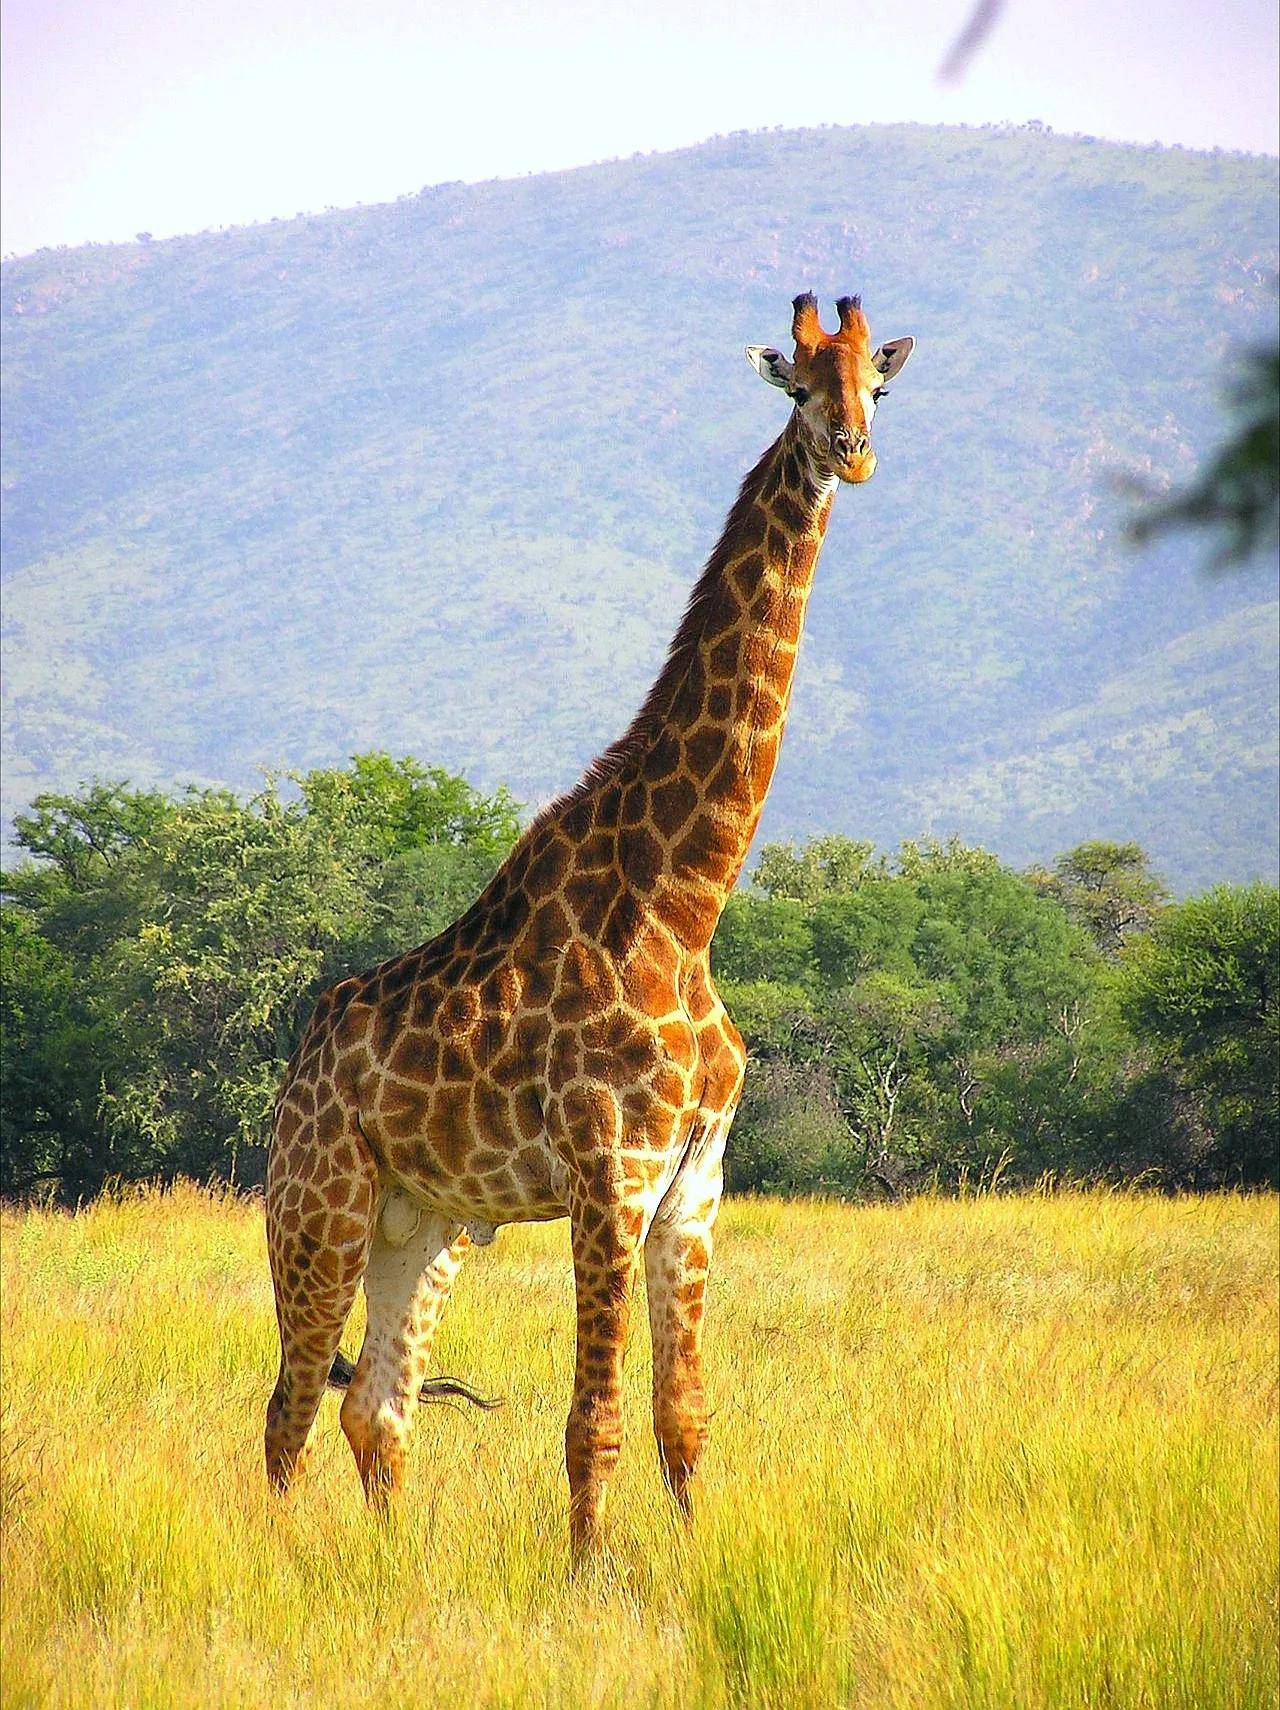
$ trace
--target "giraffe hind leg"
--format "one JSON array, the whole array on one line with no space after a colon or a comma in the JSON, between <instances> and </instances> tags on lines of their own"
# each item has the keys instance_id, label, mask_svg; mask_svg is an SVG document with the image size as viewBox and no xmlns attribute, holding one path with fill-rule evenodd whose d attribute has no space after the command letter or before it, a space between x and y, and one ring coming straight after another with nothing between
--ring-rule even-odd
<instances>
[{"instance_id":1,"label":"giraffe hind leg","mask_svg":"<svg viewBox=\"0 0 1280 1710\"><path fill-rule=\"evenodd\" d=\"M345 1324L366 1265L372 1236L377 1187L376 1167L353 1114L342 1110L335 1101L301 1120L286 1102L280 1107L266 1182L267 1235L281 1345L279 1375L268 1405L264 1445L268 1480L277 1491L286 1489L299 1469Z\"/></svg>"},{"instance_id":2,"label":"giraffe hind leg","mask_svg":"<svg viewBox=\"0 0 1280 1710\"><path fill-rule=\"evenodd\" d=\"M721 1193L721 1157L730 1117L712 1120L707 1140L674 1183L649 1232L644 1252L653 1354L653 1420L664 1479L682 1513L691 1513L690 1486L706 1441L708 1417L704 1390L701 1347L705 1299L713 1245L713 1231Z\"/></svg>"},{"instance_id":3,"label":"giraffe hind leg","mask_svg":"<svg viewBox=\"0 0 1280 1710\"><path fill-rule=\"evenodd\" d=\"M443 1398L452 1393L486 1404L453 1380L425 1379L435 1333L469 1239L460 1225L424 1208L406 1221L394 1192L383 1207L364 1275L368 1322L360 1357L350 1377L340 1417L369 1501L379 1502L399 1491L414 1416L420 1400Z\"/></svg>"}]
</instances>

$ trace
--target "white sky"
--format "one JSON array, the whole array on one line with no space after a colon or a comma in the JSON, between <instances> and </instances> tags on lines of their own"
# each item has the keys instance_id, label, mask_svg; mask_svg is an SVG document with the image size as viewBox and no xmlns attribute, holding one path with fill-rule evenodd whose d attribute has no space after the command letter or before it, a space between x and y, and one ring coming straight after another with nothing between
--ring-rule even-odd
<instances>
[{"instance_id":1,"label":"white sky","mask_svg":"<svg viewBox=\"0 0 1280 1710\"><path fill-rule=\"evenodd\" d=\"M180 232L392 197L444 179L515 175L696 142L729 129L896 120L979 123L1038 119L1064 132L1275 153L1277 146L1277 30L1274 0L1012 0L959 86L939 85L935 73L972 0L744 0L704 5L692 0L468 0L464 5L365 0L3 0L2 248L19 254L42 245Z\"/></svg>"}]
</instances>

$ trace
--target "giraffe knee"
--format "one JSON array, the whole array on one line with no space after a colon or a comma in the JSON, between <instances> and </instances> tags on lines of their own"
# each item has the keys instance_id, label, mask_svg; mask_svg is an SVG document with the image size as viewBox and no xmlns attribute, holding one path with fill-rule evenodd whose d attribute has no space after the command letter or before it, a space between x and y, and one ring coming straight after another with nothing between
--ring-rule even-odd
<instances>
[{"instance_id":1,"label":"giraffe knee","mask_svg":"<svg viewBox=\"0 0 1280 1710\"><path fill-rule=\"evenodd\" d=\"M591 1456L616 1456L620 1450L621 1430L621 1410L619 1398L589 1395L574 1401L566 1427L566 1442L574 1452Z\"/></svg>"},{"instance_id":2,"label":"giraffe knee","mask_svg":"<svg viewBox=\"0 0 1280 1710\"><path fill-rule=\"evenodd\" d=\"M383 1499L396 1493L401 1487L405 1460L406 1432L403 1423L385 1406L375 1407L359 1387L353 1385L344 1399L340 1413L340 1423L356 1462L366 1497L371 1501Z\"/></svg>"},{"instance_id":3,"label":"giraffe knee","mask_svg":"<svg viewBox=\"0 0 1280 1710\"><path fill-rule=\"evenodd\" d=\"M339 1417L342 1430L353 1451L359 1456L360 1452L367 1447L371 1439L371 1423L363 1397L358 1393L358 1376L348 1388L341 1405Z\"/></svg>"},{"instance_id":4,"label":"giraffe knee","mask_svg":"<svg viewBox=\"0 0 1280 1710\"><path fill-rule=\"evenodd\" d=\"M269 1413L264 1440L264 1454L266 1475L270 1488L282 1494L287 1490L296 1469L296 1456L287 1453Z\"/></svg>"},{"instance_id":5,"label":"giraffe knee","mask_svg":"<svg viewBox=\"0 0 1280 1710\"><path fill-rule=\"evenodd\" d=\"M619 1460L621 1440L621 1411L617 1399L588 1396L574 1402L567 1424L565 1437L566 1463L571 1492L604 1487Z\"/></svg>"},{"instance_id":6,"label":"giraffe knee","mask_svg":"<svg viewBox=\"0 0 1280 1710\"><path fill-rule=\"evenodd\" d=\"M655 1405L655 1432L664 1479L677 1498L683 1500L687 1486L697 1467L709 1434L707 1418L702 1407L675 1406L661 1399Z\"/></svg>"},{"instance_id":7,"label":"giraffe knee","mask_svg":"<svg viewBox=\"0 0 1280 1710\"><path fill-rule=\"evenodd\" d=\"M305 1433L299 1441L300 1434L290 1419L286 1392L283 1382L278 1382L267 1405L264 1439L264 1454L266 1474L270 1488L283 1494L289 1487L300 1468L305 1454Z\"/></svg>"},{"instance_id":8,"label":"giraffe knee","mask_svg":"<svg viewBox=\"0 0 1280 1710\"><path fill-rule=\"evenodd\" d=\"M617 1399L590 1396L575 1401L566 1427L565 1446L570 1498L570 1540L575 1564L591 1554L600 1540L608 1488L620 1457L621 1417Z\"/></svg>"},{"instance_id":9,"label":"giraffe knee","mask_svg":"<svg viewBox=\"0 0 1280 1710\"><path fill-rule=\"evenodd\" d=\"M281 1495L285 1494L302 1468L306 1455L306 1449L293 1450L268 1440L265 1447L265 1465L268 1484L272 1490Z\"/></svg>"}]
</instances>

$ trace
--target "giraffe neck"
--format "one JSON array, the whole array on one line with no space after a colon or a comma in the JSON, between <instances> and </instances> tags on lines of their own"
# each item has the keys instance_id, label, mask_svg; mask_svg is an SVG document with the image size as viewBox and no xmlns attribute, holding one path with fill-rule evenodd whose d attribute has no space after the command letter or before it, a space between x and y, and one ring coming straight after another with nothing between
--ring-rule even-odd
<instances>
[{"instance_id":1,"label":"giraffe neck","mask_svg":"<svg viewBox=\"0 0 1280 1710\"><path fill-rule=\"evenodd\" d=\"M624 877L648 881L652 906L691 950L705 949L747 855L777 763L805 611L836 485L834 477L814 464L795 416L748 476L691 599L666 663L641 712L615 751L627 757L618 780L625 785L619 858ZM664 848L661 876L654 875L648 832L656 833ZM644 807L646 816L633 833L626 829Z\"/></svg>"}]
</instances>

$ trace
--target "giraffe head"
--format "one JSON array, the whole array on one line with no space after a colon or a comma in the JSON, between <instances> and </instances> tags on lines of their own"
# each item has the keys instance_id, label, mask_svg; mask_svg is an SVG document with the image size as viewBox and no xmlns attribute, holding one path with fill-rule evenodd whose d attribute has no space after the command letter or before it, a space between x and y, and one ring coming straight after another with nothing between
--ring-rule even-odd
<instances>
[{"instance_id":1,"label":"giraffe head","mask_svg":"<svg viewBox=\"0 0 1280 1710\"><path fill-rule=\"evenodd\" d=\"M838 299L839 330L830 336L822 329L815 297L806 292L793 300L794 361L768 346L749 346L745 354L766 381L785 390L793 400L818 470L851 483L865 482L874 472L877 460L869 438L876 405L910 355L915 341L910 337L894 338L872 351L868 324L858 296Z\"/></svg>"}]
</instances>

